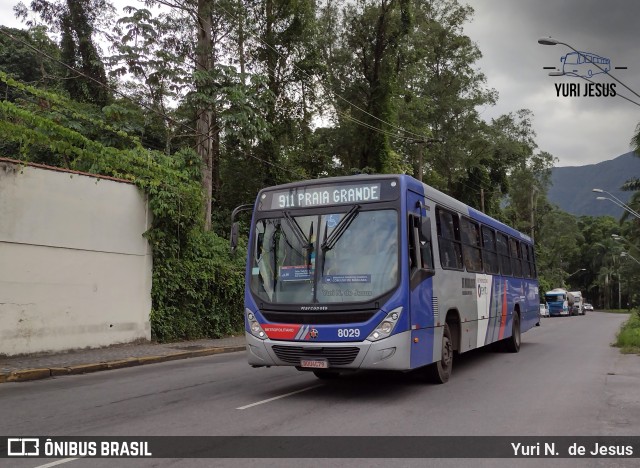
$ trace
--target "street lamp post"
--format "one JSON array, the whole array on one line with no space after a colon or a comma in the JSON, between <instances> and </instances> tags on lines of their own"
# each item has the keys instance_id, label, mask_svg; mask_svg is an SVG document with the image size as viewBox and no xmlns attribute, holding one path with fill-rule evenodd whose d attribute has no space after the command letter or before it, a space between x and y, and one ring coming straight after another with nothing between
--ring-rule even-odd
<instances>
[{"instance_id":1,"label":"street lamp post","mask_svg":"<svg viewBox=\"0 0 640 468\"><path fill-rule=\"evenodd\" d=\"M621 252L620 255L623 258L629 257L630 258L636 262L636 263L640 265L640 261L639 261L634 257L628 253L626 252ZM628 300L628 304L630 302L629 298ZM620 309L620 306L619 307Z\"/></svg>"},{"instance_id":2,"label":"street lamp post","mask_svg":"<svg viewBox=\"0 0 640 468\"><path fill-rule=\"evenodd\" d=\"M624 209L636 217L640 219L640 215L634 210L616 197L612 194L604 190L595 187L592 191L598 193L604 193L608 194L611 198L606 197L602 196L595 198L598 200L608 200L612 202L618 206Z\"/></svg>"},{"instance_id":3,"label":"street lamp post","mask_svg":"<svg viewBox=\"0 0 640 468\"><path fill-rule=\"evenodd\" d=\"M624 242L630 247L634 248L635 249L639 252L640 252L640 248L639 248L634 245L629 241L625 238L621 236L616 234L612 234L611 236L614 240Z\"/></svg>"},{"instance_id":4,"label":"street lamp post","mask_svg":"<svg viewBox=\"0 0 640 468\"><path fill-rule=\"evenodd\" d=\"M628 257L630 258L640 265L640 261L639 261L628 253L626 252L621 252L620 256L623 257Z\"/></svg>"},{"instance_id":5,"label":"street lamp post","mask_svg":"<svg viewBox=\"0 0 640 468\"><path fill-rule=\"evenodd\" d=\"M567 276L566 279L567 279L572 276L580 272L581 271L586 271L586 268L581 268L572 273Z\"/></svg>"},{"instance_id":6,"label":"street lamp post","mask_svg":"<svg viewBox=\"0 0 640 468\"><path fill-rule=\"evenodd\" d=\"M565 281L571 277L572 276L582 271L586 271L586 269L585 268L581 268L568 275L563 281L563 288L565 284Z\"/></svg>"}]
</instances>

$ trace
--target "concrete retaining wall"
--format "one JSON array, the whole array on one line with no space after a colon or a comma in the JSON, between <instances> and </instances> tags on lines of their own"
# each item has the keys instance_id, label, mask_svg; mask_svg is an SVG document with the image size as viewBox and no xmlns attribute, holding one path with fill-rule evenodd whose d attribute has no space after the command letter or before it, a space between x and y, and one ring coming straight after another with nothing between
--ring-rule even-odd
<instances>
[{"instance_id":1,"label":"concrete retaining wall","mask_svg":"<svg viewBox=\"0 0 640 468\"><path fill-rule=\"evenodd\" d=\"M152 263L150 249L142 235L150 226L150 216L145 196L132 184L38 167L24 166L5 160L0 160L0 354L11 355L104 346L150 338L150 324Z\"/></svg>"}]
</instances>

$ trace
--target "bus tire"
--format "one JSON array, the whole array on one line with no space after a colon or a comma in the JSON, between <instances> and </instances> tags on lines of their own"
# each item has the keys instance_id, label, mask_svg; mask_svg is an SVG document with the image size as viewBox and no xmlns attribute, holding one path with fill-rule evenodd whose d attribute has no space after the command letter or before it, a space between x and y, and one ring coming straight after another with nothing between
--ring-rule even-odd
<instances>
[{"instance_id":1,"label":"bus tire","mask_svg":"<svg viewBox=\"0 0 640 468\"><path fill-rule=\"evenodd\" d=\"M504 341L506 351L512 353L518 353L520 349L521 341L520 318L518 313L514 311L513 315L512 324L512 335Z\"/></svg>"},{"instance_id":2,"label":"bus tire","mask_svg":"<svg viewBox=\"0 0 640 468\"><path fill-rule=\"evenodd\" d=\"M443 333L442 343L441 358L439 361L427 366L424 371L425 375L427 381L438 384L443 384L447 382L451 375L453 359L453 344L448 324L445 323Z\"/></svg>"}]
</instances>

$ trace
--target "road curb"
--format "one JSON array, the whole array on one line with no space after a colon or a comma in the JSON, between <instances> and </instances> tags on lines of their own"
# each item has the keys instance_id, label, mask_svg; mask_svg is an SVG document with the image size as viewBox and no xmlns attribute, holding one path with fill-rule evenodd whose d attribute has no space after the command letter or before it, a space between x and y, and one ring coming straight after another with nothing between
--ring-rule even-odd
<instances>
[{"instance_id":1,"label":"road curb","mask_svg":"<svg viewBox=\"0 0 640 468\"><path fill-rule=\"evenodd\" d=\"M221 347L215 347L189 351L183 351L166 355L157 355L137 357L96 363L90 363L65 367L57 367L25 369L16 370L8 373L0 373L0 384L11 382L20 382L43 379L51 377L66 375L75 375L96 372L106 370L118 369L156 363L199 357L235 352L245 351L246 346Z\"/></svg>"}]
</instances>

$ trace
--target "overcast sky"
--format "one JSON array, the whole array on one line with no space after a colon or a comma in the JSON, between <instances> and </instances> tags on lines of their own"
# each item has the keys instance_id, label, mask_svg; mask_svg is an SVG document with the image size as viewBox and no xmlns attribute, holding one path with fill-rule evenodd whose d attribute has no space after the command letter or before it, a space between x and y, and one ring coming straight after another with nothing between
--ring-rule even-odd
<instances>
[{"instance_id":1,"label":"overcast sky","mask_svg":"<svg viewBox=\"0 0 640 468\"><path fill-rule=\"evenodd\" d=\"M540 150L548 151L559 159L558 166L584 165L612 159L631 150L629 142L640 119L640 107L619 97L557 97L555 83L579 83L582 92L587 82L580 78L564 77L549 77L545 66L561 66L560 57L572 51L563 45L545 46L537 44L538 38L551 36L583 52L591 52L610 59L612 67L627 66L628 70L613 70L611 74L640 95L640 50L638 46L639 32L640 0L543 0L539 1L517 0L469 0L469 4L475 8L474 21L465 28L466 34L477 44L484 55L478 66L487 76L489 86L497 90L500 96L497 106L485 109L482 114L486 120L524 107L532 110L535 117L533 124ZM639 103L640 99L617 83L615 91ZM603 74L597 74L591 80L600 83L616 83L612 78Z\"/></svg>"},{"instance_id":2,"label":"overcast sky","mask_svg":"<svg viewBox=\"0 0 640 468\"><path fill-rule=\"evenodd\" d=\"M627 70L613 70L611 74L640 95L640 49L638 45L639 34L640 0L467 0L475 10L474 20L464 30L479 47L484 55L478 65L487 77L489 86L499 92L499 100L496 106L482 109L482 117L487 120L525 107L534 113L533 126L537 135L539 149L549 152L559 159L558 166L586 165L612 159L631 150L629 142L640 119L640 98L616 83L615 91L639 103L633 104L620 97L558 97L555 84L578 82L582 93L587 82L580 78L562 77L549 77L545 66L563 66L559 59L571 50L564 45L544 46L537 44L538 38L551 36L581 51L593 53L611 59L611 67L626 66ZM0 24L15 27L23 27L15 20L12 10L15 0L0 0ZM599 73L591 79L598 83L615 83L612 78ZM135 0L115 0L116 5L136 4Z\"/></svg>"}]
</instances>

